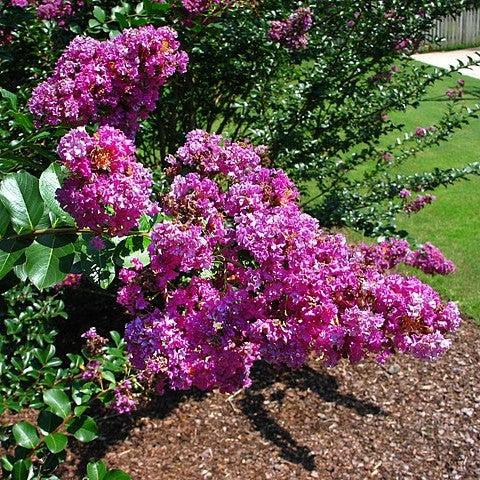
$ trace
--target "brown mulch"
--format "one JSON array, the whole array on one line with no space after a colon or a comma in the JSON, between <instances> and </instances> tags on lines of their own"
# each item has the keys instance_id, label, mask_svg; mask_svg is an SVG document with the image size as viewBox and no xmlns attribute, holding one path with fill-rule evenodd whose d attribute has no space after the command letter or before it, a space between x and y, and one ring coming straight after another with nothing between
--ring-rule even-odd
<instances>
[{"instance_id":1,"label":"brown mulch","mask_svg":"<svg viewBox=\"0 0 480 480\"><path fill-rule=\"evenodd\" d=\"M168 394L131 418L113 418L102 421L102 439L69 455L69 461L60 478L79 479L90 457L105 459L111 468L124 468L134 480L273 479L429 479L480 479L480 328L465 320L451 351L437 363L427 364L400 357L384 367L369 362L355 367L344 364L330 371L314 363L298 371L277 371L265 365L257 366L253 387L232 398L218 393L204 394L193 392L182 394Z\"/></svg>"}]
</instances>

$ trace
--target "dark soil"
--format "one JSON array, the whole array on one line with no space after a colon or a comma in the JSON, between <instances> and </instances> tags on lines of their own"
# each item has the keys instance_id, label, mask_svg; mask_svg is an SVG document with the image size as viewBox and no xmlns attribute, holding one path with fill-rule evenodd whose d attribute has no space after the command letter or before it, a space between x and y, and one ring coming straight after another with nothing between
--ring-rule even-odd
<instances>
[{"instance_id":1,"label":"dark soil","mask_svg":"<svg viewBox=\"0 0 480 480\"><path fill-rule=\"evenodd\" d=\"M401 357L384 367L371 363L355 366L343 365L329 371L314 362L299 371L277 371L265 365L256 367L254 387L231 398L218 393L204 394L193 392L165 395L131 418L121 417L103 419L101 439L70 453L68 462L59 476L66 479L80 479L90 458L104 458L111 468L125 469L134 480L271 479L421 479L452 479L471 480L480 478L480 329L466 320L451 350L439 363L426 364Z\"/></svg>"}]
</instances>

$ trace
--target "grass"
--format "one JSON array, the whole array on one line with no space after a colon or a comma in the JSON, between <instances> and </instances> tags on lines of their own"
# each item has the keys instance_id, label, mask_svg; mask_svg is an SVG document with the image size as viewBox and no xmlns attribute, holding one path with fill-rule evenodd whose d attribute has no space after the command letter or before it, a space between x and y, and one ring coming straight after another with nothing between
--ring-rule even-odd
<instances>
[{"instance_id":1,"label":"grass","mask_svg":"<svg viewBox=\"0 0 480 480\"><path fill-rule=\"evenodd\" d=\"M457 265L457 273L448 277L424 277L429 283L441 292L444 297L459 301L464 313L480 321L480 178L474 177L467 181L462 181L448 188L440 188L436 193L437 201L412 217L402 216L399 220L399 225L409 231L420 241L430 241L440 247ZM480 119L473 121L453 137L450 141L419 155L402 166L401 172L412 173L419 170L429 170L435 167L458 167L470 162L480 161ZM408 111L402 114L392 115L392 119L404 123L408 131L418 126L426 126L434 123L440 116L444 108L445 91L455 83L457 76L437 83L430 91L427 99L423 101L418 109ZM476 103L479 97L480 81L469 77L463 77L466 81L465 103Z\"/></svg>"}]
</instances>

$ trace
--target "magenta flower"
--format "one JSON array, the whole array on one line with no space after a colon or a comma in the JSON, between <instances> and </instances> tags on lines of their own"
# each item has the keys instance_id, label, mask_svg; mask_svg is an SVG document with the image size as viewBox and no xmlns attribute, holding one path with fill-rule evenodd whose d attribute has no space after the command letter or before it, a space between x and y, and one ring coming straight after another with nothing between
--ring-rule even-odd
<instances>
[{"instance_id":1,"label":"magenta flower","mask_svg":"<svg viewBox=\"0 0 480 480\"><path fill-rule=\"evenodd\" d=\"M88 228L99 234L106 231L111 235L124 235L137 226L140 217L155 207L150 200L152 181L150 173L139 163L135 160L133 143L120 131L104 125L92 137L81 127L71 131L61 139L58 149L58 153L63 163L72 174L57 192L57 198L65 210L73 216L79 228ZM95 247L104 248L98 239L93 241Z\"/></svg>"},{"instance_id":2,"label":"magenta flower","mask_svg":"<svg viewBox=\"0 0 480 480\"><path fill-rule=\"evenodd\" d=\"M151 25L135 29L128 29L114 39L101 42L88 37L77 37L72 41L58 61L52 76L35 88L29 103L30 110L36 118L38 124L78 126L93 122L99 122L103 125L110 125L120 129L132 138L136 132L140 121L146 118L155 107L161 88L172 75L185 72L188 60L187 54L180 50L176 32L168 27L156 28Z\"/></svg>"},{"instance_id":3,"label":"magenta flower","mask_svg":"<svg viewBox=\"0 0 480 480\"><path fill-rule=\"evenodd\" d=\"M432 203L436 200L436 196L429 194L425 195L420 195L413 200L406 204L404 208L404 211L410 214L415 213L421 210L426 206Z\"/></svg>"},{"instance_id":4,"label":"magenta flower","mask_svg":"<svg viewBox=\"0 0 480 480\"><path fill-rule=\"evenodd\" d=\"M270 24L270 29L268 33L269 37L272 41L277 42L289 49L294 50L299 50L305 48L308 43L308 37L307 33L311 28L313 24L313 18L311 10L308 8L299 8L290 15L287 19L278 21L272 21Z\"/></svg>"},{"instance_id":5,"label":"magenta flower","mask_svg":"<svg viewBox=\"0 0 480 480\"><path fill-rule=\"evenodd\" d=\"M460 318L455 304L445 304L431 287L414 278L394 274L391 270L401 263L411 264L429 272L449 273L450 265L433 246L414 251L406 241L393 239L376 245L349 246L343 236L327 234L320 229L316 220L302 212L298 205L298 192L283 171L262 167L260 154L264 149L223 140L218 136L195 130L187 136L187 141L170 160L173 170L190 172L176 176L160 205L170 220L155 227L149 252L151 264L121 271L123 285L117 299L135 318L127 325L125 336L132 363L140 372L141 379L155 379L159 393L167 386L174 389L196 388L229 392L250 385L250 368L259 358L274 364L299 367L312 355L318 355L326 365L333 366L345 357L354 363L371 356L382 362L397 351L428 360L434 359L449 347L446 335L458 327Z\"/></svg>"},{"instance_id":6,"label":"magenta flower","mask_svg":"<svg viewBox=\"0 0 480 480\"><path fill-rule=\"evenodd\" d=\"M124 380L122 383L118 384L114 391L114 398L110 406L113 411L118 414L128 414L133 412L137 407L137 403L134 399L132 390L133 388L132 384L130 380Z\"/></svg>"}]
</instances>

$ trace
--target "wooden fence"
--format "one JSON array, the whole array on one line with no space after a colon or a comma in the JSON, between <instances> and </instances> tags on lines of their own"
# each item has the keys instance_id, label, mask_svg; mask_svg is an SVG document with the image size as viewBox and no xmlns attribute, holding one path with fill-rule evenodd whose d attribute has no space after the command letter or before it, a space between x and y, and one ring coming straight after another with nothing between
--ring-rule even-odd
<instances>
[{"instance_id":1,"label":"wooden fence","mask_svg":"<svg viewBox=\"0 0 480 480\"><path fill-rule=\"evenodd\" d=\"M454 18L450 17L447 17L437 22L436 25L432 31L433 37L442 37L445 41L441 43L441 47L465 46L476 46L480 45L480 9L476 9L463 12L462 14Z\"/></svg>"}]
</instances>

